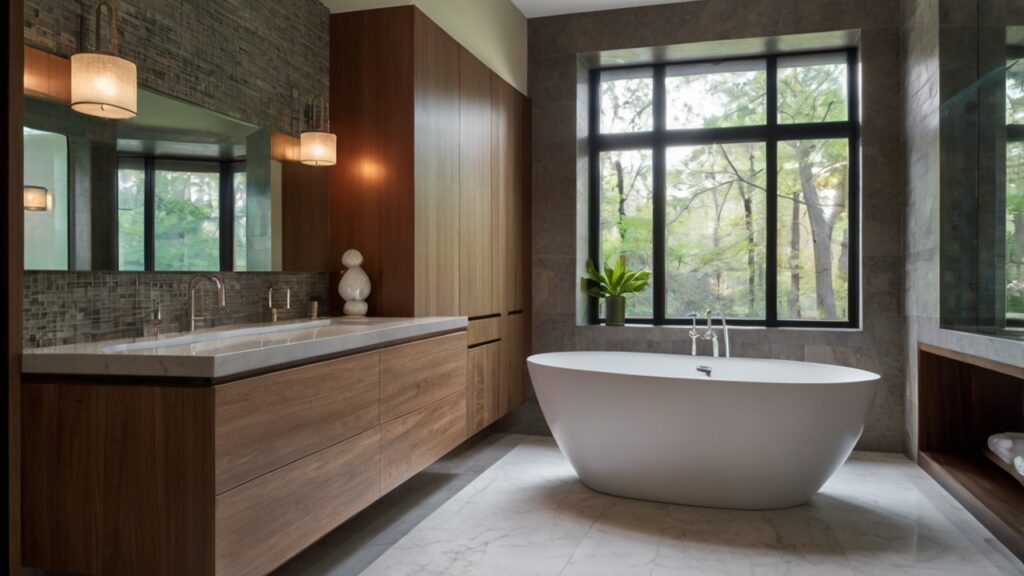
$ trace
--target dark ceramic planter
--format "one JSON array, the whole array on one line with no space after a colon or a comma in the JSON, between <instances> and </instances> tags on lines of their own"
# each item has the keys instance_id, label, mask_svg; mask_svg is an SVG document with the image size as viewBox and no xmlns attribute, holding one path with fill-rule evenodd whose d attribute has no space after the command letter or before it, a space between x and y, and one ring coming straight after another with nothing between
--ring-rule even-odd
<instances>
[{"instance_id":1,"label":"dark ceramic planter","mask_svg":"<svg viewBox=\"0 0 1024 576\"><path fill-rule=\"evenodd\" d=\"M624 326L625 322L626 300L624 296L609 296L605 298L606 326Z\"/></svg>"}]
</instances>

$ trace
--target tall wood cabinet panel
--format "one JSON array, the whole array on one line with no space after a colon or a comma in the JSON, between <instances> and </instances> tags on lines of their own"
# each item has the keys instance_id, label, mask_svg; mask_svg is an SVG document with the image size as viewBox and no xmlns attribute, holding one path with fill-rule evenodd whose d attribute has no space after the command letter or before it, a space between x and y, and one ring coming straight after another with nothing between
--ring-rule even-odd
<instances>
[{"instance_id":1,"label":"tall wood cabinet panel","mask_svg":"<svg viewBox=\"0 0 1024 576\"><path fill-rule=\"evenodd\" d=\"M359 249L365 257L363 267L373 283L373 292L368 301L370 316L414 316L415 176L414 132L416 122L414 68L417 61L415 54L414 18L417 12L410 6L392 9L351 12L331 15L331 81L330 104L331 128L338 136L337 151L338 163L331 168L330 237L330 257L332 286L339 280L342 253L349 248ZM332 309L339 311L344 303L332 289Z\"/></svg>"},{"instance_id":2,"label":"tall wood cabinet panel","mask_svg":"<svg viewBox=\"0 0 1024 576\"><path fill-rule=\"evenodd\" d=\"M417 316L460 314L460 232L461 228L459 187L460 177L460 46L419 11L414 13L415 170L415 302L414 311Z\"/></svg>"},{"instance_id":3,"label":"tall wood cabinet panel","mask_svg":"<svg viewBox=\"0 0 1024 576\"><path fill-rule=\"evenodd\" d=\"M493 73L465 49L460 48L460 92L459 191L461 246L460 257L460 286L461 314L472 317L501 312L492 296L493 231L492 226L492 178L491 135L492 125L491 78Z\"/></svg>"},{"instance_id":4,"label":"tall wood cabinet panel","mask_svg":"<svg viewBox=\"0 0 1024 576\"><path fill-rule=\"evenodd\" d=\"M468 52L413 5L332 15L331 129L339 136L339 163L331 169L331 266L338 266L343 250L354 247L363 250L374 289L368 301L370 314L398 316L462 315L495 323L500 343L498 364L498 417L517 405L521 389L517 383L526 366L519 363L527 348L529 303L529 201L530 171L529 100ZM522 342L506 342L511 337L522 338ZM335 310L342 304L335 296Z\"/></svg>"}]
</instances>

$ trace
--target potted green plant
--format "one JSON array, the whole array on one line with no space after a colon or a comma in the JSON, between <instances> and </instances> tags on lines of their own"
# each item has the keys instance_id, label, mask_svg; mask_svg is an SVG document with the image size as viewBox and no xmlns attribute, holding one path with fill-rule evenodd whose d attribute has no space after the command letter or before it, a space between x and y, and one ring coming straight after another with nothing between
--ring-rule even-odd
<instances>
[{"instance_id":1,"label":"potted green plant","mask_svg":"<svg viewBox=\"0 0 1024 576\"><path fill-rule=\"evenodd\" d=\"M614 268L605 263L603 274L598 270L592 261L587 261L587 270L588 276L584 278L587 295L600 299L605 298L606 326L623 326L625 322L626 295L641 292L647 288L651 273L645 270L633 270L626 268L625 257L620 257Z\"/></svg>"}]
</instances>

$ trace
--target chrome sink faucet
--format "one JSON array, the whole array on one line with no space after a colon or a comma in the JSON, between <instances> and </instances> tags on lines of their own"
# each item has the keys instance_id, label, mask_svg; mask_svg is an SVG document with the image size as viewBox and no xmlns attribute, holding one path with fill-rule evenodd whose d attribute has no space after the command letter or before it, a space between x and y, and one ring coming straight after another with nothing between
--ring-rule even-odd
<instances>
[{"instance_id":1,"label":"chrome sink faucet","mask_svg":"<svg viewBox=\"0 0 1024 576\"><path fill-rule=\"evenodd\" d=\"M225 291L223 282L216 276L212 275L197 275L190 280L189 285L189 321L190 331L194 332L196 328L196 321L206 319L202 316L197 316L195 310L196 290L200 284L207 281L213 284L216 288L218 292L218 306L225 307L226 303Z\"/></svg>"}]
</instances>

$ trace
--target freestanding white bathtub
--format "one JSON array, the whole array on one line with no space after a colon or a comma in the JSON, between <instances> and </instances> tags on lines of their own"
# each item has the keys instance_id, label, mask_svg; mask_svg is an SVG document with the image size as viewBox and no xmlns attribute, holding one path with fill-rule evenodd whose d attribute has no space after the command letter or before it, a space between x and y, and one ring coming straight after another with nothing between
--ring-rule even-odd
<instances>
[{"instance_id":1,"label":"freestanding white bathtub","mask_svg":"<svg viewBox=\"0 0 1024 576\"><path fill-rule=\"evenodd\" d=\"M878 386L879 375L857 369L793 361L703 357L617 352L566 352L535 355L528 359L529 371L543 412L558 445L585 485L611 495L687 505L754 510L792 507L807 502L849 456L861 434ZM699 371L698 367L710 368L710 377Z\"/></svg>"}]
</instances>

